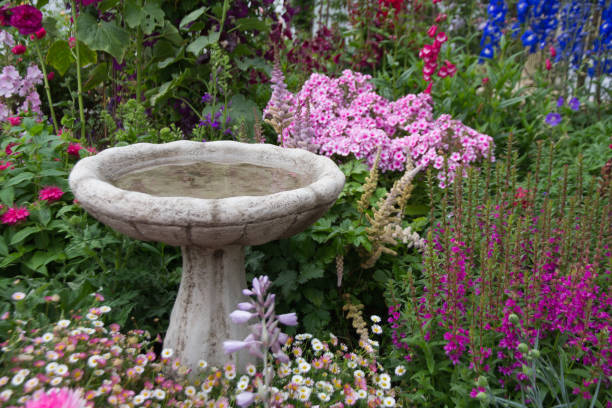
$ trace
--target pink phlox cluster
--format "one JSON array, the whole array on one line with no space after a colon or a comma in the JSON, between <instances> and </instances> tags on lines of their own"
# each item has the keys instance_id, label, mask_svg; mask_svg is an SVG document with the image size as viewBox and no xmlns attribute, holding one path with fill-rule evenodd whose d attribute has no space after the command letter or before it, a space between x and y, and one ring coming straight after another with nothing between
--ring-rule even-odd
<instances>
[{"instance_id":1,"label":"pink phlox cluster","mask_svg":"<svg viewBox=\"0 0 612 408\"><path fill-rule=\"evenodd\" d=\"M277 96L283 95L293 113L308 100L310 105L310 116L313 132L312 143L317 146L320 154L344 156L352 155L359 159L365 158L370 165L374 162L377 147L382 146L380 165L381 171L403 171L408 158L417 165L432 166L441 171L444 166L444 156L448 155L448 175L440 171L438 177L441 187L451 182L458 167L470 164L484 157L494 159L491 153L493 142L491 137L480 133L445 114L433 119L433 102L431 96L425 93L407 95L395 101L390 101L376 93L370 76L348 70L344 70L339 78L332 78L319 73L312 74L296 95L288 93L285 87L273 86L273 94L268 106L279 105ZM279 142L286 146L295 135L295 120L279 136Z\"/></svg>"},{"instance_id":2,"label":"pink phlox cluster","mask_svg":"<svg viewBox=\"0 0 612 408\"><path fill-rule=\"evenodd\" d=\"M42 390L36 393L34 397L25 403L25 408L86 408L88 405L86 400L82 398L80 390L73 390L65 387L60 389L56 388L52 388L45 392Z\"/></svg>"},{"instance_id":3,"label":"pink phlox cluster","mask_svg":"<svg viewBox=\"0 0 612 408\"><path fill-rule=\"evenodd\" d=\"M35 65L31 65L27 68L25 76L22 77L15 66L7 65L2 70L0 74L0 121L5 121L9 116L14 116L13 109L16 113L29 111L38 114L42 114L40 96L35 87L43 82L43 75L39 68Z\"/></svg>"},{"instance_id":4,"label":"pink phlox cluster","mask_svg":"<svg viewBox=\"0 0 612 408\"><path fill-rule=\"evenodd\" d=\"M4 47L6 51L7 50L15 46L15 42L14 38L11 33L7 30L0 30L0 47Z\"/></svg>"}]
</instances>

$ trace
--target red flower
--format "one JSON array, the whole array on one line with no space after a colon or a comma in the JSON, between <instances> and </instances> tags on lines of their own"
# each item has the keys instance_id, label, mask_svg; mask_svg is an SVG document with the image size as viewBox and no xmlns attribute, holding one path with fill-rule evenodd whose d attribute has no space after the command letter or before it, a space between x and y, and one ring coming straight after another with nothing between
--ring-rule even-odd
<instances>
[{"instance_id":1,"label":"red flower","mask_svg":"<svg viewBox=\"0 0 612 408\"><path fill-rule=\"evenodd\" d=\"M447 16L446 14L442 13L443 14L438 14L435 19L436 24L437 23L444 22L446 20Z\"/></svg>"},{"instance_id":2,"label":"red flower","mask_svg":"<svg viewBox=\"0 0 612 408\"><path fill-rule=\"evenodd\" d=\"M550 54L552 58L556 57L556 50L554 46L550 46L549 50L550 52Z\"/></svg>"},{"instance_id":3,"label":"red flower","mask_svg":"<svg viewBox=\"0 0 612 408\"><path fill-rule=\"evenodd\" d=\"M550 71L552 69L552 65L550 59L547 58L545 61L545 66L546 70Z\"/></svg>"},{"instance_id":4,"label":"red flower","mask_svg":"<svg viewBox=\"0 0 612 408\"><path fill-rule=\"evenodd\" d=\"M53 202L59 200L62 196L64 193L59 187L53 186L49 186L44 188L39 192L39 199L41 200L45 200L49 202Z\"/></svg>"},{"instance_id":5,"label":"red flower","mask_svg":"<svg viewBox=\"0 0 612 408\"><path fill-rule=\"evenodd\" d=\"M482 84L485 85L489 82L489 78L488 77L484 77L482 80Z\"/></svg>"},{"instance_id":6,"label":"red flower","mask_svg":"<svg viewBox=\"0 0 612 408\"><path fill-rule=\"evenodd\" d=\"M41 27L37 32L36 30L35 36L36 34L36 38L41 39L46 35L46 31L44 27Z\"/></svg>"},{"instance_id":7,"label":"red flower","mask_svg":"<svg viewBox=\"0 0 612 408\"><path fill-rule=\"evenodd\" d=\"M445 60L444 65L445 63L445 67L442 67L447 71L448 75L448 76L453 77L457 70L455 65L450 62L451 61Z\"/></svg>"},{"instance_id":8,"label":"red flower","mask_svg":"<svg viewBox=\"0 0 612 408\"><path fill-rule=\"evenodd\" d=\"M428 29L427 33L430 38L434 38L435 34L436 36L437 26L435 25L433 25Z\"/></svg>"},{"instance_id":9,"label":"red flower","mask_svg":"<svg viewBox=\"0 0 612 408\"><path fill-rule=\"evenodd\" d=\"M7 156L9 156L13 154L12 147L18 145L18 143L13 142L9 142L5 149L5 152Z\"/></svg>"},{"instance_id":10,"label":"red flower","mask_svg":"<svg viewBox=\"0 0 612 408\"><path fill-rule=\"evenodd\" d=\"M69 42L69 48L73 49L76 43L76 38L74 37L69 37L68 44Z\"/></svg>"},{"instance_id":11,"label":"red flower","mask_svg":"<svg viewBox=\"0 0 612 408\"><path fill-rule=\"evenodd\" d=\"M20 55L25 53L27 49L25 45L21 44L16 44L11 50L11 52L15 55Z\"/></svg>"},{"instance_id":12,"label":"red flower","mask_svg":"<svg viewBox=\"0 0 612 408\"><path fill-rule=\"evenodd\" d=\"M0 162L0 171L8 168L12 169L10 170L14 169L13 163L6 161L7 162L1 161Z\"/></svg>"},{"instance_id":13,"label":"red flower","mask_svg":"<svg viewBox=\"0 0 612 408\"><path fill-rule=\"evenodd\" d=\"M424 92L424 93L429 94L431 93L432 86L433 82L429 82L429 83L425 91Z\"/></svg>"},{"instance_id":14,"label":"red flower","mask_svg":"<svg viewBox=\"0 0 612 408\"><path fill-rule=\"evenodd\" d=\"M20 34L25 35L36 33L42 26L42 13L35 7L28 5L23 5L11 8L10 25L18 29Z\"/></svg>"},{"instance_id":15,"label":"red flower","mask_svg":"<svg viewBox=\"0 0 612 408\"><path fill-rule=\"evenodd\" d=\"M445 32L441 32L436 35L436 41L437 41L441 44L447 41L448 37L446 36Z\"/></svg>"},{"instance_id":16,"label":"red flower","mask_svg":"<svg viewBox=\"0 0 612 408\"><path fill-rule=\"evenodd\" d=\"M8 210L3 214L1 218L1 223L9 225L13 225L27 218L29 211L25 208L8 208Z\"/></svg>"},{"instance_id":17,"label":"red flower","mask_svg":"<svg viewBox=\"0 0 612 408\"><path fill-rule=\"evenodd\" d=\"M13 126L17 126L21 124L21 118L19 117L8 117L8 119L9 123Z\"/></svg>"},{"instance_id":18,"label":"red flower","mask_svg":"<svg viewBox=\"0 0 612 408\"><path fill-rule=\"evenodd\" d=\"M55 75L53 71L50 71L47 75L47 77L48 81L54 80L53 79Z\"/></svg>"},{"instance_id":19,"label":"red flower","mask_svg":"<svg viewBox=\"0 0 612 408\"><path fill-rule=\"evenodd\" d=\"M76 143L70 143L67 149L67 153L70 155L79 156L79 151L83 148L80 144Z\"/></svg>"}]
</instances>

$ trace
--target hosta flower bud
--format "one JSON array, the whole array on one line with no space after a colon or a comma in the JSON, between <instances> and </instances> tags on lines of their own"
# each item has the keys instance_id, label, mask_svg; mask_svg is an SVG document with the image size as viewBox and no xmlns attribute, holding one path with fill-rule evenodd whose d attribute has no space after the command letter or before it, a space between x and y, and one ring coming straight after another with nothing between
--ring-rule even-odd
<instances>
[{"instance_id":1,"label":"hosta flower bud","mask_svg":"<svg viewBox=\"0 0 612 408\"><path fill-rule=\"evenodd\" d=\"M527 344L523 343L520 343L518 346L518 350L522 353L527 353L529 349L528 348Z\"/></svg>"},{"instance_id":2,"label":"hosta flower bud","mask_svg":"<svg viewBox=\"0 0 612 408\"><path fill-rule=\"evenodd\" d=\"M529 351L528 355L533 358L538 358L540 357L540 353L539 350L535 349L533 349Z\"/></svg>"}]
</instances>

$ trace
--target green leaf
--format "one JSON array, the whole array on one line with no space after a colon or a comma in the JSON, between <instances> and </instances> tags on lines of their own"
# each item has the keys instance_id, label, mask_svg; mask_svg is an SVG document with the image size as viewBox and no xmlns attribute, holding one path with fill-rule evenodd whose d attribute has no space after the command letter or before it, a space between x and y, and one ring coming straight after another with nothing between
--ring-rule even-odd
<instances>
[{"instance_id":1,"label":"green leaf","mask_svg":"<svg viewBox=\"0 0 612 408\"><path fill-rule=\"evenodd\" d=\"M98 4L97 8L101 14L102 13L103 13L118 5L118 4L120 0L103 0L102 2Z\"/></svg>"},{"instance_id":2,"label":"green leaf","mask_svg":"<svg viewBox=\"0 0 612 408\"><path fill-rule=\"evenodd\" d=\"M46 57L46 63L54 68L59 74L63 76L75 60L72 54L69 46L68 41L62 40L56 40L50 47Z\"/></svg>"},{"instance_id":3,"label":"green leaf","mask_svg":"<svg viewBox=\"0 0 612 408\"><path fill-rule=\"evenodd\" d=\"M248 123L254 122L254 115L261 116L261 112L255 102L247 98L239 93L232 96L230 104L229 113L230 117L239 121L243 119Z\"/></svg>"},{"instance_id":4,"label":"green leaf","mask_svg":"<svg viewBox=\"0 0 612 408\"><path fill-rule=\"evenodd\" d=\"M101 63L96 66L91 72L87 80L83 85L83 90L88 91L94 88L108 79L108 67L107 63Z\"/></svg>"},{"instance_id":5,"label":"green leaf","mask_svg":"<svg viewBox=\"0 0 612 408\"><path fill-rule=\"evenodd\" d=\"M183 29L188 25L196 20L202 15L203 15L208 8L206 7L202 7L193 11L185 16L181 21L179 25L179 29Z\"/></svg>"},{"instance_id":6,"label":"green leaf","mask_svg":"<svg viewBox=\"0 0 612 408\"><path fill-rule=\"evenodd\" d=\"M245 30L251 30L266 31L269 25L263 20L257 17L249 17L247 18L243 18L236 20L236 25L238 29Z\"/></svg>"},{"instance_id":7,"label":"green leaf","mask_svg":"<svg viewBox=\"0 0 612 408\"><path fill-rule=\"evenodd\" d=\"M258 69L263 71L267 74L270 74L272 67L262 58L257 57L255 58L245 58L241 60L237 60L236 65L240 70L245 71L252 69Z\"/></svg>"},{"instance_id":8,"label":"green leaf","mask_svg":"<svg viewBox=\"0 0 612 408\"><path fill-rule=\"evenodd\" d=\"M38 218L39 222L44 226L48 225L51 219L51 213L50 209L46 206L42 205L34 211L33 209L33 215Z\"/></svg>"},{"instance_id":9,"label":"green leaf","mask_svg":"<svg viewBox=\"0 0 612 408\"><path fill-rule=\"evenodd\" d=\"M294 270L283 270L275 280L274 278L274 285L281 287L281 292L285 297L295 290L296 286L296 282L297 274Z\"/></svg>"},{"instance_id":10,"label":"green leaf","mask_svg":"<svg viewBox=\"0 0 612 408\"><path fill-rule=\"evenodd\" d=\"M36 251L31 257L24 262L26 266L36 271L42 272L40 267L43 267L49 263L58 258L58 254L53 252L49 253L48 251Z\"/></svg>"},{"instance_id":11,"label":"green leaf","mask_svg":"<svg viewBox=\"0 0 612 408\"><path fill-rule=\"evenodd\" d=\"M92 50L103 51L108 53L114 57L120 64L123 60L124 54L130 43L130 36L128 32L119 26L114 20L107 22L102 20L98 22L96 18L90 14L84 13L77 19L78 29L77 38L89 46Z\"/></svg>"},{"instance_id":12,"label":"green leaf","mask_svg":"<svg viewBox=\"0 0 612 408\"><path fill-rule=\"evenodd\" d=\"M35 233L39 232L39 228L30 226L31 227L28 227L24 228L13 235L10 241L10 245L15 245L19 243L32 234Z\"/></svg>"},{"instance_id":13,"label":"green leaf","mask_svg":"<svg viewBox=\"0 0 612 408\"><path fill-rule=\"evenodd\" d=\"M0 255L4 256L8 256L9 252L8 247L4 238L0 235Z\"/></svg>"},{"instance_id":14,"label":"green leaf","mask_svg":"<svg viewBox=\"0 0 612 408\"><path fill-rule=\"evenodd\" d=\"M1 191L0 189L0 200L4 205L8 206L12 206L14 202L14 191L13 187L4 185L2 189Z\"/></svg>"},{"instance_id":15,"label":"green leaf","mask_svg":"<svg viewBox=\"0 0 612 408\"><path fill-rule=\"evenodd\" d=\"M145 14L142 8L138 5L137 0L127 0L124 6L124 12L123 16L126 23L131 29L139 27L144 18Z\"/></svg>"},{"instance_id":16,"label":"green leaf","mask_svg":"<svg viewBox=\"0 0 612 408\"><path fill-rule=\"evenodd\" d=\"M324 298L324 294L322 291L312 288L308 288L304 289L304 296L317 307L319 307L323 304Z\"/></svg>"},{"instance_id":17,"label":"green leaf","mask_svg":"<svg viewBox=\"0 0 612 408\"><path fill-rule=\"evenodd\" d=\"M310 280L319 278L323 277L324 273L324 269L319 265L315 263L310 263L303 266L300 271L300 275L298 279L299 283L302 284Z\"/></svg>"},{"instance_id":18,"label":"green leaf","mask_svg":"<svg viewBox=\"0 0 612 408\"><path fill-rule=\"evenodd\" d=\"M79 61L81 67L85 67L92 64L96 64L97 60L97 53L89 48L87 45L80 41L79 42Z\"/></svg>"},{"instance_id":19,"label":"green leaf","mask_svg":"<svg viewBox=\"0 0 612 408\"><path fill-rule=\"evenodd\" d=\"M17 185L27 180L31 180L36 176L32 173L30 172L23 172L18 175L5 183L4 186L12 186Z\"/></svg>"},{"instance_id":20,"label":"green leaf","mask_svg":"<svg viewBox=\"0 0 612 408\"><path fill-rule=\"evenodd\" d=\"M203 49L210 45L218 42L220 34L219 32L212 32L205 36L201 36L188 45L187 51L192 53L197 56L198 56L202 53Z\"/></svg>"},{"instance_id":21,"label":"green leaf","mask_svg":"<svg viewBox=\"0 0 612 408\"><path fill-rule=\"evenodd\" d=\"M152 34L156 27L162 27L164 24L164 20L165 14L164 12L157 3L153 3L147 2L143 9L144 15L144 19L142 22L141 26L144 34L148 35Z\"/></svg>"},{"instance_id":22,"label":"green leaf","mask_svg":"<svg viewBox=\"0 0 612 408\"><path fill-rule=\"evenodd\" d=\"M68 172L63 170L53 169L45 169L38 173L40 177L47 177L60 176L64 177L68 176Z\"/></svg>"}]
</instances>

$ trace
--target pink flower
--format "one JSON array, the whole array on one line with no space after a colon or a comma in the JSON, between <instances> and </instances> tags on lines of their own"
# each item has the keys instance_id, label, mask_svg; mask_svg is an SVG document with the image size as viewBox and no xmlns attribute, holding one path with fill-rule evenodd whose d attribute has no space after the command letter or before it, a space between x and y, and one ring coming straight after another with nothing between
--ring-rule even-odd
<instances>
[{"instance_id":1,"label":"pink flower","mask_svg":"<svg viewBox=\"0 0 612 408\"><path fill-rule=\"evenodd\" d=\"M22 44L18 44L12 48L11 51L14 55L20 55L25 53L27 49L25 45Z\"/></svg>"},{"instance_id":2,"label":"pink flower","mask_svg":"<svg viewBox=\"0 0 612 408\"><path fill-rule=\"evenodd\" d=\"M545 61L545 66L546 70L550 71L552 68L552 64L550 60L550 59L547 58Z\"/></svg>"},{"instance_id":3,"label":"pink flower","mask_svg":"<svg viewBox=\"0 0 612 408\"><path fill-rule=\"evenodd\" d=\"M0 161L0 170L4 170L8 168L12 169L14 168L12 163L7 161L6 162L2 161ZM0 210L2 208L1 204L0 206Z\"/></svg>"},{"instance_id":4,"label":"pink flower","mask_svg":"<svg viewBox=\"0 0 612 408\"><path fill-rule=\"evenodd\" d=\"M69 48L73 49L76 43L76 38L74 37L69 37L68 44L69 42Z\"/></svg>"},{"instance_id":5,"label":"pink flower","mask_svg":"<svg viewBox=\"0 0 612 408\"><path fill-rule=\"evenodd\" d=\"M550 52L550 54L552 58L556 57L556 50L554 46L550 46L549 50Z\"/></svg>"},{"instance_id":6,"label":"pink flower","mask_svg":"<svg viewBox=\"0 0 612 408\"><path fill-rule=\"evenodd\" d=\"M424 93L429 94L431 93L432 86L433 82L429 82L428 86L427 87L424 92Z\"/></svg>"},{"instance_id":7,"label":"pink flower","mask_svg":"<svg viewBox=\"0 0 612 408\"><path fill-rule=\"evenodd\" d=\"M46 36L46 31L44 27L42 27L38 30L37 30L35 34L37 39L41 39Z\"/></svg>"},{"instance_id":8,"label":"pink flower","mask_svg":"<svg viewBox=\"0 0 612 408\"><path fill-rule=\"evenodd\" d=\"M32 399L26 402L25 408L87 408L87 401L81 397L81 390L72 390L65 387L61 389L51 389L36 396Z\"/></svg>"},{"instance_id":9,"label":"pink flower","mask_svg":"<svg viewBox=\"0 0 612 408\"><path fill-rule=\"evenodd\" d=\"M50 81L54 79L55 73L52 71L51 71L47 74L47 78L49 82Z\"/></svg>"},{"instance_id":10,"label":"pink flower","mask_svg":"<svg viewBox=\"0 0 612 408\"><path fill-rule=\"evenodd\" d=\"M67 149L67 153L70 155L79 156L79 151L84 148L78 143L70 143Z\"/></svg>"},{"instance_id":11,"label":"pink flower","mask_svg":"<svg viewBox=\"0 0 612 408\"><path fill-rule=\"evenodd\" d=\"M437 25L432 25L427 31L428 36L432 38L436 35L437 27Z\"/></svg>"},{"instance_id":12,"label":"pink flower","mask_svg":"<svg viewBox=\"0 0 612 408\"><path fill-rule=\"evenodd\" d=\"M19 208L9 208L3 215L2 213L1 222L4 224L13 225L27 218L29 211L25 208Z\"/></svg>"},{"instance_id":13,"label":"pink flower","mask_svg":"<svg viewBox=\"0 0 612 408\"><path fill-rule=\"evenodd\" d=\"M41 200L45 200L49 202L53 202L59 200L62 196L64 193L59 187L53 186L49 186L44 188L39 192L39 199Z\"/></svg>"},{"instance_id":14,"label":"pink flower","mask_svg":"<svg viewBox=\"0 0 612 408\"><path fill-rule=\"evenodd\" d=\"M21 118L19 117L9 117L7 118L9 122L12 126L17 126L21 124Z\"/></svg>"},{"instance_id":15,"label":"pink flower","mask_svg":"<svg viewBox=\"0 0 612 408\"><path fill-rule=\"evenodd\" d=\"M289 326L296 326L298 323L297 315L294 313L290 313L286 314L282 314L277 316L278 321L283 324Z\"/></svg>"},{"instance_id":16,"label":"pink flower","mask_svg":"<svg viewBox=\"0 0 612 408\"><path fill-rule=\"evenodd\" d=\"M42 26L42 12L35 7L28 5L23 5L11 8L10 10L11 14L10 21L10 25L17 28L20 34L25 35L36 33Z\"/></svg>"}]
</instances>

